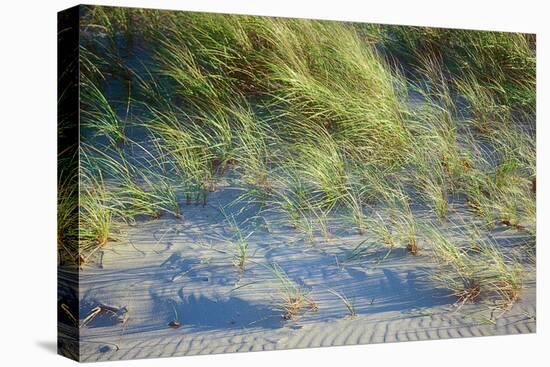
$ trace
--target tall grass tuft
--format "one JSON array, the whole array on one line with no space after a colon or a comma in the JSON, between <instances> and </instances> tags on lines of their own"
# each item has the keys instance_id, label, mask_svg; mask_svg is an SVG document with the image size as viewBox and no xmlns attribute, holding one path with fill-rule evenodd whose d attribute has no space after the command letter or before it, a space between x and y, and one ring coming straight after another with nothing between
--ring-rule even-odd
<instances>
[{"instance_id":1,"label":"tall grass tuft","mask_svg":"<svg viewBox=\"0 0 550 367\"><path fill-rule=\"evenodd\" d=\"M433 254L440 267L439 271L430 274L431 279L444 288L449 289L456 298L459 306L482 299L495 303L502 309L509 308L520 295L523 284L523 269L517 261L502 254L495 244L488 240L478 236L474 237L469 243L458 243L448 234L444 233L435 226L426 228L428 239L432 246Z\"/></svg>"},{"instance_id":2,"label":"tall grass tuft","mask_svg":"<svg viewBox=\"0 0 550 367\"><path fill-rule=\"evenodd\" d=\"M276 264L271 264L271 270L277 281L279 290L279 299L275 304L276 309L282 312L282 318L285 320L290 320L298 317L308 310L315 311L319 308L316 303L308 294L305 290L289 278L288 276L280 266Z\"/></svg>"}]
</instances>

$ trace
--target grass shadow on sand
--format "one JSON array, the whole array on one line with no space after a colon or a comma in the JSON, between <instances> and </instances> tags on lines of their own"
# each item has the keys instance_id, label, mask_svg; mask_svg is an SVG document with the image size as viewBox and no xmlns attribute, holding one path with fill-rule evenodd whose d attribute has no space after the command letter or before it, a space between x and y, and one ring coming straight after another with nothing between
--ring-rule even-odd
<instances>
[{"instance_id":1,"label":"grass shadow on sand","mask_svg":"<svg viewBox=\"0 0 550 367\"><path fill-rule=\"evenodd\" d=\"M232 297L221 299L213 299L199 295L184 295L181 291L177 302L172 298L168 297L164 297L150 293L154 303L154 313L168 325L171 321L176 320L184 327L189 327L200 330L229 329L254 328L275 329L282 327L280 316L268 305L259 304L250 302L237 297Z\"/></svg>"}]
</instances>

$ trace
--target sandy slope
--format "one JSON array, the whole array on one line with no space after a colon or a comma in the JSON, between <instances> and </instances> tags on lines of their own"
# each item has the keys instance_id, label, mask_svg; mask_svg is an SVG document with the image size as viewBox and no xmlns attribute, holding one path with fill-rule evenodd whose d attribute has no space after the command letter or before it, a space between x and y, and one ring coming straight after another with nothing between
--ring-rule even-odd
<instances>
[{"instance_id":1,"label":"sandy slope","mask_svg":"<svg viewBox=\"0 0 550 367\"><path fill-rule=\"evenodd\" d=\"M120 241L110 243L99 257L97 266L86 267L80 275L81 319L94 307L101 304L123 309L119 314L121 322L111 315L99 315L81 329L81 349L83 361L109 360L342 345L535 332L535 297L534 268L528 264L526 287L519 302L509 311L492 322L486 305L467 305L458 311L445 290L437 289L426 279L425 274L433 265L426 251L417 257L397 248L382 262L376 261L386 254L373 251L367 257L350 261L344 260L361 238L355 234L342 232L330 240L304 241L294 230L273 224L277 218L268 218L271 231L256 229L249 239L251 259L242 273L233 264L231 233L218 208L236 197L238 191L222 184L218 191L212 194L208 206L182 206L184 218L178 219L166 216L158 220L142 222L137 226L121 228ZM275 262L296 282L309 291L320 307L316 312L307 312L297 320L284 321L273 305L277 301L278 287L273 275L266 265ZM334 289L355 300L358 316L351 320L342 301L327 290ZM512 246L521 239L516 232L506 231L499 234L503 246ZM167 325L174 319L181 321L181 327L174 329Z\"/></svg>"}]
</instances>

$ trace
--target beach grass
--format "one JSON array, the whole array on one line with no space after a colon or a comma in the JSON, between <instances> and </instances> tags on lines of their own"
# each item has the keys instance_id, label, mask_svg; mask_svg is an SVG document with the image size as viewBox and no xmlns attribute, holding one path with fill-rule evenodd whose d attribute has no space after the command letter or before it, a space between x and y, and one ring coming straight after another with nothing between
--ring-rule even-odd
<instances>
[{"instance_id":1,"label":"beach grass","mask_svg":"<svg viewBox=\"0 0 550 367\"><path fill-rule=\"evenodd\" d=\"M351 319L355 318L357 315L355 304L354 300L349 298L344 294L335 290L331 289L328 289L329 292L337 297L342 301L346 308L348 312L348 317Z\"/></svg>"},{"instance_id":2,"label":"beach grass","mask_svg":"<svg viewBox=\"0 0 550 367\"><path fill-rule=\"evenodd\" d=\"M429 276L437 286L448 289L459 305L490 299L505 308L519 297L522 287L521 265L489 239L493 230L504 227L536 237L535 39L531 35L393 26L373 26L327 21L173 12L147 10L92 7L84 18L81 58L81 92L80 191L72 185L70 175L59 180L58 241L60 256L77 263L92 261L93 254L117 239L117 228L123 224L135 225L164 217L186 220L186 205L201 205L208 211L210 195L228 184L242 192L227 210L255 210L250 218L278 221L296 231L311 247L330 244L329 240L351 231L362 240L351 255L358 262L371 246L389 251L401 246L413 255L430 254L438 269ZM317 306L307 291L290 279L276 263L269 268L280 292L276 307L285 319L294 319ZM482 222L474 250L449 229L457 213ZM243 272L251 260L249 237L239 231L230 241L232 264ZM333 292L346 307L351 318L355 315L355 306L342 292ZM113 81L119 82L129 90L114 92ZM114 61L110 69L104 60Z\"/></svg>"},{"instance_id":3,"label":"beach grass","mask_svg":"<svg viewBox=\"0 0 550 367\"><path fill-rule=\"evenodd\" d=\"M307 291L290 279L284 271L279 265L275 263L271 265L271 272L275 278L279 293L278 299L274 305L276 310L282 312L281 317L285 320L291 320L297 318L307 311L316 311L318 308L317 304L313 298L309 295Z\"/></svg>"},{"instance_id":4,"label":"beach grass","mask_svg":"<svg viewBox=\"0 0 550 367\"><path fill-rule=\"evenodd\" d=\"M430 278L437 284L449 290L457 299L457 303L461 308L464 304L484 300L489 301L504 309L508 308L519 298L523 284L523 269L517 260L504 255L494 242L479 235L479 230L469 232L476 234L469 242L463 243L452 238L449 234L445 234L435 227L427 228L428 237L432 247L433 255L441 267L438 272L430 274Z\"/></svg>"}]
</instances>

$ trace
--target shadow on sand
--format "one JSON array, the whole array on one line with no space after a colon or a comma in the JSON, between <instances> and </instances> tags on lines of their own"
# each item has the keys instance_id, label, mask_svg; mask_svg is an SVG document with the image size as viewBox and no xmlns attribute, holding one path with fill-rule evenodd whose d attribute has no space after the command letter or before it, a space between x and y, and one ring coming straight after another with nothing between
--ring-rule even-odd
<instances>
[{"instance_id":1,"label":"shadow on sand","mask_svg":"<svg viewBox=\"0 0 550 367\"><path fill-rule=\"evenodd\" d=\"M237 297L230 297L226 299L216 300L207 297L194 295L186 296L180 293L180 298L177 302L170 298L161 297L152 293L150 294L155 304L154 312L165 321L166 325L177 318L182 326L189 326L193 328L202 330L225 329L256 328L274 329L282 327L280 316L268 305L252 303Z\"/></svg>"}]
</instances>

